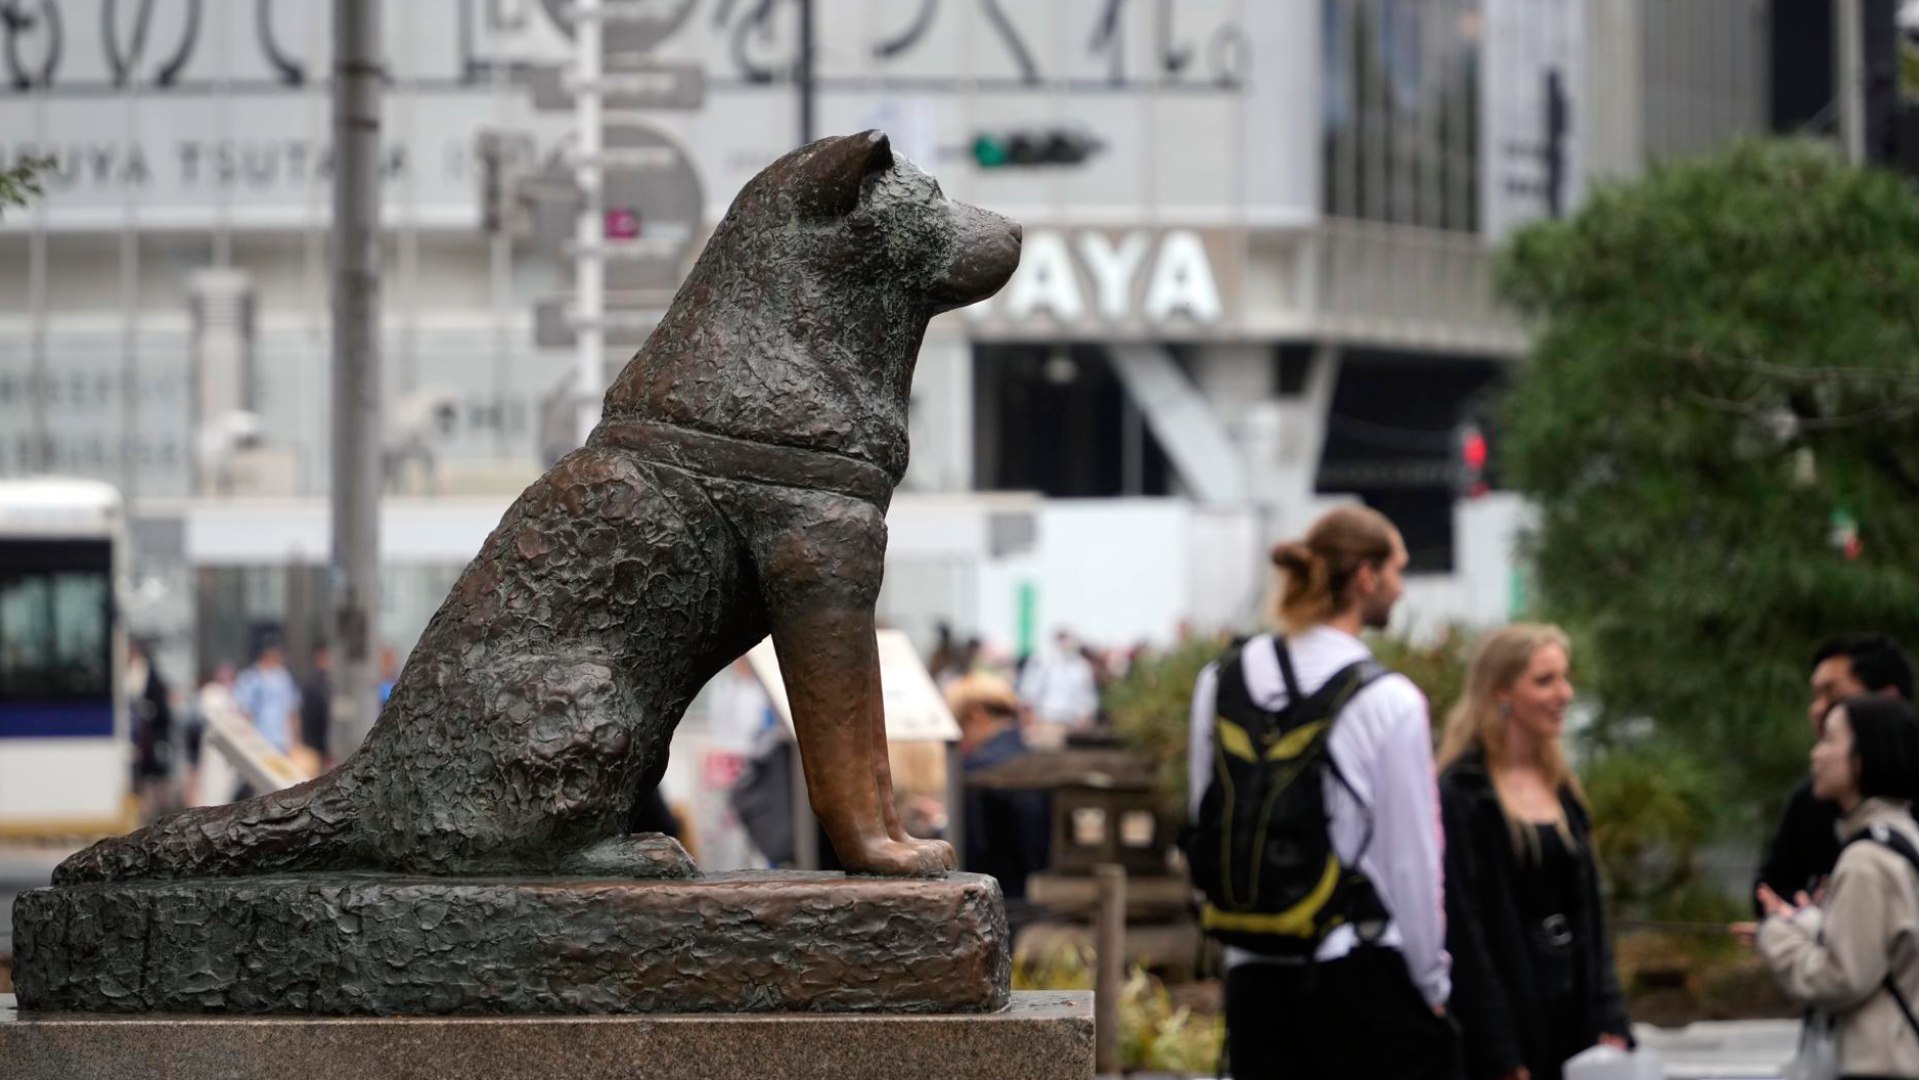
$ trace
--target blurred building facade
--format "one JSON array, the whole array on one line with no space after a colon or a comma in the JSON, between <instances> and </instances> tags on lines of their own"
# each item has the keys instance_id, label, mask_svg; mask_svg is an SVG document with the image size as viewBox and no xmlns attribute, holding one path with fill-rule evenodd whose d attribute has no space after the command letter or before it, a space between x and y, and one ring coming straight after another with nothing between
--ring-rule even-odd
<instances>
[{"instance_id":1,"label":"blurred building facade","mask_svg":"<svg viewBox=\"0 0 1919 1080\"><path fill-rule=\"evenodd\" d=\"M1011 214L1027 228L1023 268L998 298L935 322L913 387L913 464L893 513L884 616L925 638L937 619L1019 651L1062 623L1106 645L1172 638L1181 626L1247 625L1258 617L1270 541L1296 532L1331 501L1361 498L1399 521L1416 558L1409 616L1423 624L1504 619L1524 595L1509 552L1525 510L1482 465L1497 428L1487 402L1526 348L1526 330L1494 299L1492 250L1514 226L1574 209L1590 185L1780 124L1776 0L1066 0L1035 6L980 0L816 0L815 111L821 134L881 127L956 198ZM13 4L1 25L0 156L57 155L44 198L0 220L0 474L92 475L121 486L135 521L129 615L188 671L243 657L261 628L282 629L296 657L326 629L330 5L268 0L160 0L136 6L40 0ZM411 0L388 4L384 320L387 587L381 634L405 649L513 495L571 442L572 362L564 178L571 112L535 107L535 82L564 97L571 33L559 0ZM666 80L669 102L611 118L625 131L632 195L609 193L608 234L633 248L633 281L613 301L607 372L631 355L661 297L646 260L687 258L743 181L800 140L799 4L681 1L640 4L614 68ZM1021 133L1071 133L1099 144L1077 165L1001 164L992 148Z\"/></svg>"}]
</instances>

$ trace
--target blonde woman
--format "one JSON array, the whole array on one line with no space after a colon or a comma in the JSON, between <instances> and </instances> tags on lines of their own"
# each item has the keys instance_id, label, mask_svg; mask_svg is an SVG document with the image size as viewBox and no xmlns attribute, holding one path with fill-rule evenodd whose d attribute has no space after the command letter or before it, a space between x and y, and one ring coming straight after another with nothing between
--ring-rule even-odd
<instances>
[{"instance_id":1,"label":"blonde woman","mask_svg":"<svg viewBox=\"0 0 1919 1080\"><path fill-rule=\"evenodd\" d=\"M1468 673L1464 697L1451 712L1439 756L1441 804L1446 836L1448 948L1454 960L1454 1011L1465 1035L1469 1077L1558 1080L1564 1061L1598 1042L1628 1047L1629 1031L1604 919L1584 797L1560 744L1571 699L1569 640L1558 628L1522 623L1491 633L1480 643Z\"/></svg>"}]
</instances>

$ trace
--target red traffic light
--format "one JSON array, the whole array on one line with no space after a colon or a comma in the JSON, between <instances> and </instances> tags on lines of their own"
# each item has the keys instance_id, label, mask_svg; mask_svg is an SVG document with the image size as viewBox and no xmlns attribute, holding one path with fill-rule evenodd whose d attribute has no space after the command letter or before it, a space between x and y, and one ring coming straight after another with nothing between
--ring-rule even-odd
<instances>
[{"instance_id":1,"label":"red traffic light","mask_svg":"<svg viewBox=\"0 0 1919 1080\"><path fill-rule=\"evenodd\" d=\"M1476 428L1469 428L1462 438L1461 451L1461 458L1464 465L1475 472L1483 471L1488 461L1488 445L1485 436Z\"/></svg>"}]
</instances>

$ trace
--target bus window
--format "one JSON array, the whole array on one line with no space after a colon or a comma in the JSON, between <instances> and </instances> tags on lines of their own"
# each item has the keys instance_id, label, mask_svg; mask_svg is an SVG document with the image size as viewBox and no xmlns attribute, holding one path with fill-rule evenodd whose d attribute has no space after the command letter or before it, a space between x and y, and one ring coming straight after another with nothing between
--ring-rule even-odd
<instances>
[{"instance_id":1,"label":"bus window","mask_svg":"<svg viewBox=\"0 0 1919 1080\"><path fill-rule=\"evenodd\" d=\"M0 697L50 699L101 695L109 692L110 643L107 617L108 579L104 573L61 571L48 574L0 578Z\"/></svg>"},{"instance_id":2,"label":"bus window","mask_svg":"<svg viewBox=\"0 0 1919 1080\"><path fill-rule=\"evenodd\" d=\"M0 541L0 713L6 713L5 704L112 703L111 550L107 541ZM99 724L98 709L88 709L84 720L70 709L40 716L65 720L40 734L93 734ZM106 730L111 731L110 708L106 714Z\"/></svg>"}]
</instances>

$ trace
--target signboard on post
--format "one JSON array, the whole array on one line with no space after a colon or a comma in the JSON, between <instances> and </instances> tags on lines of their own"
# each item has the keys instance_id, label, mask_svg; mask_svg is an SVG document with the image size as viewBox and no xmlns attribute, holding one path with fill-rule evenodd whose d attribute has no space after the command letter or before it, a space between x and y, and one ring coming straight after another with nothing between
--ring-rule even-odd
<instances>
[{"instance_id":1,"label":"signboard on post","mask_svg":"<svg viewBox=\"0 0 1919 1080\"><path fill-rule=\"evenodd\" d=\"M918 780L940 790L944 817L944 837L958 851L964 851L961 768L958 746L960 729L905 631L884 628L876 633L885 723L896 793L914 789L898 771L902 763L936 764L935 770L918 769ZM818 868L817 830L810 811L800 754L792 755L796 866L802 869ZM792 715L773 642L769 636L748 653L746 657L782 724L791 732Z\"/></svg>"},{"instance_id":2,"label":"signboard on post","mask_svg":"<svg viewBox=\"0 0 1919 1080\"><path fill-rule=\"evenodd\" d=\"M956 742L960 737L960 729L905 631L884 628L876 633L887 736L890 742ZM782 723L790 729L793 721L773 642L769 636L746 655Z\"/></svg>"},{"instance_id":3,"label":"signboard on post","mask_svg":"<svg viewBox=\"0 0 1919 1080\"><path fill-rule=\"evenodd\" d=\"M205 714L205 737L211 746L228 760L242 779L260 793L280 790L313 778L270 743L237 708L211 708Z\"/></svg>"},{"instance_id":4,"label":"signboard on post","mask_svg":"<svg viewBox=\"0 0 1919 1080\"><path fill-rule=\"evenodd\" d=\"M699 65L691 63L662 63L625 55L607 55L600 83L603 105L608 108L638 110L698 110L706 103L705 71ZM576 88L560 64L529 68L524 77L536 109L549 111L570 110L575 106Z\"/></svg>"},{"instance_id":5,"label":"signboard on post","mask_svg":"<svg viewBox=\"0 0 1919 1080\"><path fill-rule=\"evenodd\" d=\"M1585 78L1581 32L1585 24L1585 0L1488 0L1485 16L1484 85L1481 95L1483 229L1489 240L1502 240L1512 228L1537 219L1563 217L1578 206L1584 194L1582 94Z\"/></svg>"},{"instance_id":6,"label":"signboard on post","mask_svg":"<svg viewBox=\"0 0 1919 1080\"><path fill-rule=\"evenodd\" d=\"M680 29L697 5L697 0L618 0L606 4L602 21L606 24L603 32L605 47L609 53L644 52L662 43ZM574 0L543 0L543 4L552 22L570 37L577 33L574 16Z\"/></svg>"}]
</instances>

